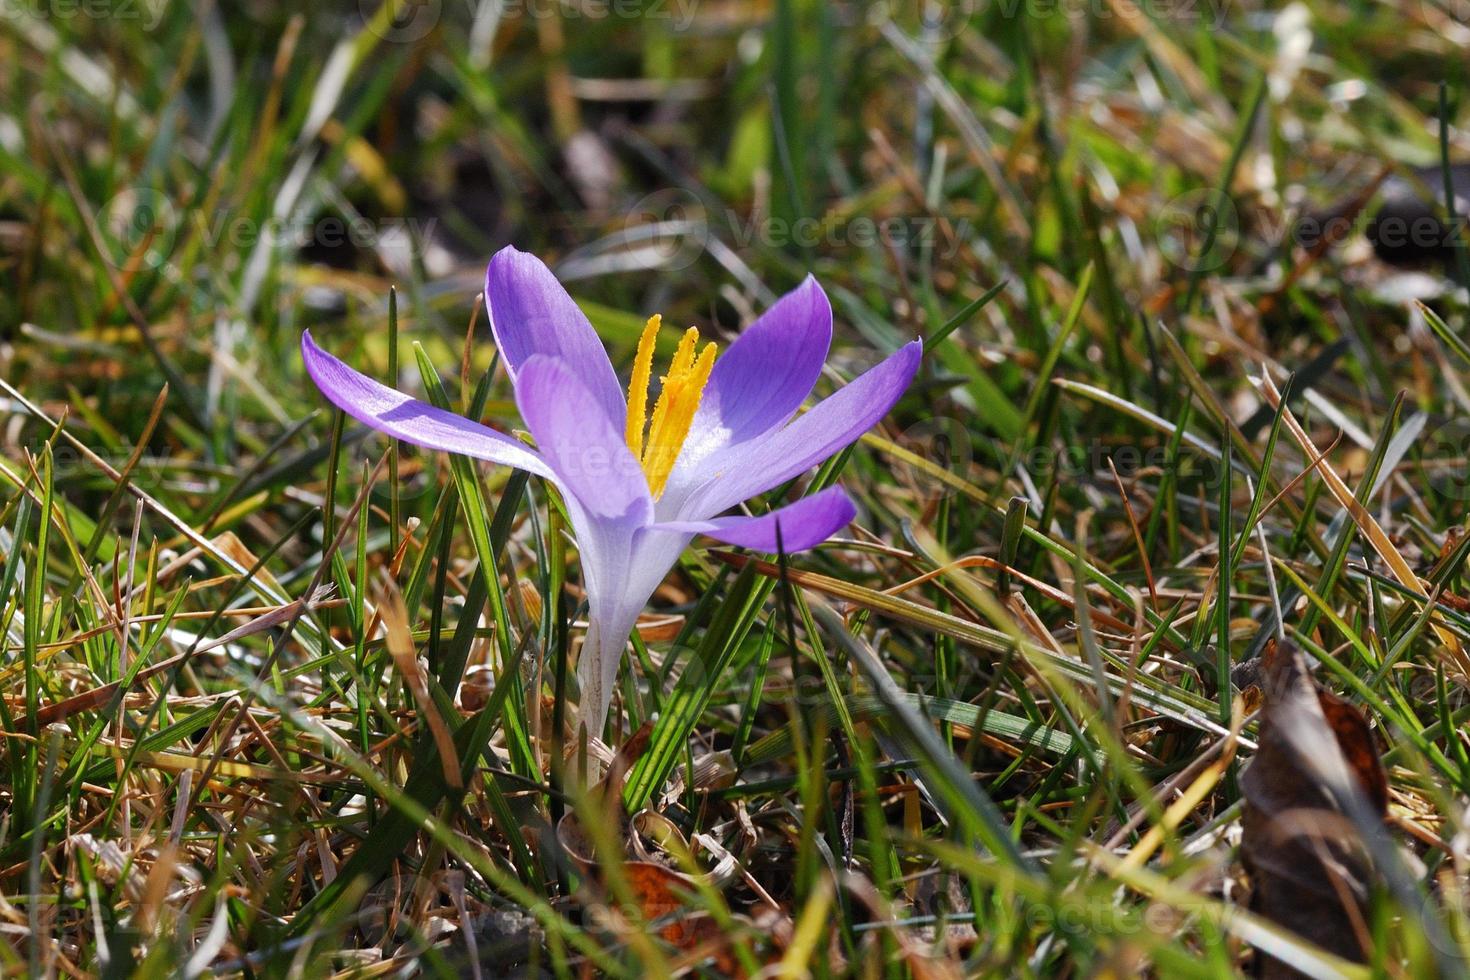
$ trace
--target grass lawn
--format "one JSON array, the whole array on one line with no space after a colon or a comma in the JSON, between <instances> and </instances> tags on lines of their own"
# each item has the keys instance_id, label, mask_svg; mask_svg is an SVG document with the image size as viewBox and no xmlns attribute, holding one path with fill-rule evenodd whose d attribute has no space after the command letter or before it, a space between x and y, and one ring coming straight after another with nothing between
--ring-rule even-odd
<instances>
[{"instance_id":1,"label":"grass lawn","mask_svg":"<svg viewBox=\"0 0 1470 980\"><path fill-rule=\"evenodd\" d=\"M0 0L0 974L7 976L732 976L994 977L1459 976L1470 972L1470 534L1470 256L1458 231L1470 201L1470 25L1467 0L383 0L295 5L154 0ZM506 434L497 453L625 444L622 402L653 314L651 440L692 456L676 418L718 401L723 421L780 413L763 401L805 363L816 386L790 436L714 467L746 492L697 518L837 507L836 532L809 550L684 532L689 546L652 557L617 514L661 491L649 453L637 473L527 472L390 438L335 407L305 370L302 333L353 370ZM611 417L552 337L592 337L550 294L486 294L486 262L507 245L545 262L606 346L618 388ZM830 352L778 329L738 386L719 367L742 330L793 289L831 304ZM823 399L919 350L923 357L889 402L858 386L840 404L871 419L820 447ZM669 366L686 326L719 346L704 404L694 359ZM599 696L595 658L621 661Z\"/></svg>"}]
</instances>

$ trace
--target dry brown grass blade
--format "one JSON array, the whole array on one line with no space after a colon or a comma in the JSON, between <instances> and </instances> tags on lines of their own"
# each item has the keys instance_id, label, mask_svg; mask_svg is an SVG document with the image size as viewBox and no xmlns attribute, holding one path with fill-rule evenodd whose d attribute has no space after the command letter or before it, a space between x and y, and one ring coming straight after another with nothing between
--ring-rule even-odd
<instances>
[{"instance_id":1,"label":"dry brown grass blade","mask_svg":"<svg viewBox=\"0 0 1470 980\"><path fill-rule=\"evenodd\" d=\"M429 691L413 640L403 599L395 584L390 579L382 585L377 610L386 632L386 644L395 666L401 675L433 737L444 772L446 784L457 792L462 790L461 766L452 735Z\"/></svg>"},{"instance_id":2,"label":"dry brown grass blade","mask_svg":"<svg viewBox=\"0 0 1470 980\"><path fill-rule=\"evenodd\" d=\"M135 684L181 664L191 657L275 627L296 617L319 607L330 591L319 589L317 593L270 610L221 637L140 670L133 680ZM99 707L118 693L122 682L112 682L41 708L36 714L35 725L39 728L61 721L79 712ZM15 721L16 731L24 731L28 726L29 719L21 717Z\"/></svg>"},{"instance_id":3,"label":"dry brown grass blade","mask_svg":"<svg viewBox=\"0 0 1470 980\"><path fill-rule=\"evenodd\" d=\"M1129 496L1115 465L1109 458L1109 469L1123 506L1126 517L1134 538L1152 605L1156 612L1158 608L1159 602L1157 587L1143 534L1140 528Z\"/></svg>"},{"instance_id":4,"label":"dry brown grass blade","mask_svg":"<svg viewBox=\"0 0 1470 980\"><path fill-rule=\"evenodd\" d=\"M208 620L217 616L253 618L275 613L284 607L272 605L266 606L236 607L219 612L209 609L176 612L170 616L159 614L136 615L128 618L128 626L139 626L163 621L180 622ZM65 639L37 645L38 662L56 654L72 649L93 638L116 630L116 623L107 623L74 633ZM318 610L338 608L345 605L345 600L339 598L314 600L312 608ZM23 665L14 665L0 671L0 682L22 673ZM213 648L233 637L232 633L228 638L211 641L205 650ZM22 649L19 645L11 644L3 648L11 651ZM195 591L195 585L190 585L191 591Z\"/></svg>"},{"instance_id":5,"label":"dry brown grass blade","mask_svg":"<svg viewBox=\"0 0 1470 980\"><path fill-rule=\"evenodd\" d=\"M365 476L362 489L342 519L335 536L323 552L321 560L305 590L306 596L314 596L323 584L330 565L331 555L340 548L354 525L358 513L367 502L369 494L386 466L387 458L385 453ZM228 745L256 697L258 691L253 686L242 691L238 708L229 722L221 726L220 751L215 753L201 783L207 783L217 765L222 759L223 747ZM304 617L310 607L300 607L282 625L283 632L272 645L271 650L256 673L257 679L265 677L273 670L294 630Z\"/></svg>"},{"instance_id":6,"label":"dry brown grass blade","mask_svg":"<svg viewBox=\"0 0 1470 980\"><path fill-rule=\"evenodd\" d=\"M1346 483L1322 456L1312 440L1288 407L1282 405L1280 393L1267 372L1263 372L1261 387L1270 406L1281 411L1283 422L1306 456L1317 461L1317 468L1332 495L1349 515L1401 585L1415 595L1428 601L1424 584L1370 512L1359 503ZM1459 672L1459 680L1463 683L1470 681L1470 667L1457 637L1439 622L1431 619L1431 626L1448 651Z\"/></svg>"},{"instance_id":7,"label":"dry brown grass blade","mask_svg":"<svg viewBox=\"0 0 1470 980\"><path fill-rule=\"evenodd\" d=\"M122 472L100 456L85 443L4 379L0 377L0 390L40 421L56 429L62 438L88 463L117 484L125 487L126 491L158 516L193 546L236 574L244 576L249 570L219 548L214 542L194 529L192 525L135 482L126 478ZM269 593L256 581L256 588L265 598L285 601L287 597L283 594ZM181 555L180 566L185 563Z\"/></svg>"},{"instance_id":8,"label":"dry brown grass blade","mask_svg":"<svg viewBox=\"0 0 1470 980\"><path fill-rule=\"evenodd\" d=\"M339 776L329 773L260 765L224 759L219 763L214 772L215 777L252 780L263 782L283 782L328 785L341 781ZM175 752L143 750L136 753L136 764L143 767L184 774L202 773L209 761L196 756ZM125 745L98 745L93 753L123 760L129 758L129 748ZM223 789L223 784L215 783L212 788L216 791ZM179 798L187 800L187 792Z\"/></svg>"},{"instance_id":9,"label":"dry brown grass blade","mask_svg":"<svg viewBox=\"0 0 1470 980\"><path fill-rule=\"evenodd\" d=\"M782 570L779 565L715 549L709 556L740 569L748 562L753 562L758 572L769 577L785 576L797 585L837 598L874 608L872 602L873 596L898 597L904 592L957 571L964 571L970 568L983 568L1009 573L1012 578L1036 590L1051 600L1069 607L1075 606L1075 596L988 556L973 555L951 561L920 575L879 591L871 591L825 575L793 569ZM1130 632L1133 628L1131 624L1101 609L1094 607L1089 611L1098 622L1124 633ZM894 608L884 607L877 610L894 614Z\"/></svg>"},{"instance_id":10,"label":"dry brown grass blade","mask_svg":"<svg viewBox=\"0 0 1470 980\"><path fill-rule=\"evenodd\" d=\"M1294 262L1275 290L1261 297L1257 304L1258 311L1263 315L1272 311L1304 275L1317 264L1323 255L1342 242L1354 228L1359 216L1370 203L1393 171L1392 166L1384 165L1370 183L1347 200L1340 213L1333 216L1319 239L1307 252L1300 262Z\"/></svg>"}]
</instances>

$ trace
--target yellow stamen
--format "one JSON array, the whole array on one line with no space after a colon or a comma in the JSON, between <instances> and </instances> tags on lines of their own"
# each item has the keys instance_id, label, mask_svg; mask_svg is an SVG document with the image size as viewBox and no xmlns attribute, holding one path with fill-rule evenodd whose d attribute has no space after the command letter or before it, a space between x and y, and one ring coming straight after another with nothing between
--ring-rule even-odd
<instances>
[{"instance_id":1,"label":"yellow stamen","mask_svg":"<svg viewBox=\"0 0 1470 980\"><path fill-rule=\"evenodd\" d=\"M695 347L699 338L698 329L691 327L685 332L670 366L670 377L678 377L686 373L694 361Z\"/></svg>"},{"instance_id":2,"label":"yellow stamen","mask_svg":"<svg viewBox=\"0 0 1470 980\"><path fill-rule=\"evenodd\" d=\"M630 448L639 459L651 492L655 500L661 495L692 425L713 367L717 348L710 342L695 356L699 337L697 329L691 327L683 337L666 376L662 377L662 390L653 411L645 442L643 427L646 410L646 390L650 378L653 343L660 321L657 316L649 319L639 345L629 397L627 440Z\"/></svg>"},{"instance_id":3,"label":"yellow stamen","mask_svg":"<svg viewBox=\"0 0 1470 980\"><path fill-rule=\"evenodd\" d=\"M626 440L635 457L642 459L645 426L647 421L646 405L656 338L661 324L661 315L654 314L647 322L639 341L628 397L628 410L626 424Z\"/></svg>"},{"instance_id":4,"label":"yellow stamen","mask_svg":"<svg viewBox=\"0 0 1470 980\"><path fill-rule=\"evenodd\" d=\"M667 419L671 406L677 398L690 364L694 358L694 348L699 335L695 328L689 328L682 339L671 363L669 373L661 378L662 388L653 412L643 458L645 472L648 472L648 459L656 447L666 442Z\"/></svg>"}]
</instances>

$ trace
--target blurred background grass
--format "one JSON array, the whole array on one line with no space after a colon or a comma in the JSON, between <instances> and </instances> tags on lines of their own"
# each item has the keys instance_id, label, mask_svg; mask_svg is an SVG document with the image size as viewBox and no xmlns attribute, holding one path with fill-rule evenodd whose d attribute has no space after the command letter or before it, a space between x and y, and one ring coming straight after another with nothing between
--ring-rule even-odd
<instances>
[{"instance_id":1,"label":"blurred background grass","mask_svg":"<svg viewBox=\"0 0 1470 980\"><path fill-rule=\"evenodd\" d=\"M1457 973L1464 947L1465 681L1416 597L1394 583L1300 448L1277 431L1251 376L1303 373L1292 406L1408 562L1443 590L1434 625L1470 638L1460 591L1465 490L1464 254L1446 234L1445 182L1461 183L1470 10L1462 0L1261 4L1230 0L467 0L309 5L111 0L4 0L0 10L0 376L6 384L0 500L4 713L0 889L8 972L619 972L754 969L775 959L822 974L1227 975L1249 967L1267 926L1240 914L1238 769L1255 743L1221 737L1274 617L1266 548L1277 563L1288 630L1367 714L1388 757L1405 873L1372 907L1380 971ZM868 533L798 560L806 593L694 551L657 597L606 741L615 748L671 698L698 696L684 727L662 724L626 798L653 804L714 880L674 916L712 916L724 938L696 945L641 926L615 881L594 885L549 829L581 797L561 770L557 667L579 636L575 563L539 488L486 469L476 497L438 457L404 447L366 488L385 445L328 413L295 353L302 328L365 372L423 390L414 342L443 376L449 402L509 429L517 424L476 300L488 256L508 243L546 258L592 318L623 371L647 314L729 335L811 271L826 285L839 321L829 380L839 382L915 335L934 341L919 381L891 419L842 464ZM397 591L435 702L478 775L461 801L384 634ZM1416 200L1432 226L1412 257L1383 246L1382 202ZM1214 758L1231 760L1153 847L1143 834ZM858 642L909 700L881 703ZM645 827L628 840L675 854L668 830ZM321 583L336 587L332 603L291 606ZM839 602L840 629L803 596ZM184 653L167 671L136 677L138 667ZM475 577L488 541L498 574Z\"/></svg>"}]
</instances>

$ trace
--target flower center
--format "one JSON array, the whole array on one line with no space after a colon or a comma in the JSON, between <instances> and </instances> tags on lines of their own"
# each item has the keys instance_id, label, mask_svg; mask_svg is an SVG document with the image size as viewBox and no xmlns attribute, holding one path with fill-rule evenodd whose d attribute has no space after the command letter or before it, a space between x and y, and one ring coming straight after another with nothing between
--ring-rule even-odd
<instances>
[{"instance_id":1,"label":"flower center","mask_svg":"<svg viewBox=\"0 0 1470 980\"><path fill-rule=\"evenodd\" d=\"M715 360L716 344L708 342L696 358L699 333L693 326L684 334L667 375L662 377L662 389L649 422L647 416L647 398L656 338L661 324L661 316L655 315L648 320L639 342L628 398L626 433L627 444L641 465L653 498L659 499L691 427Z\"/></svg>"}]
</instances>

